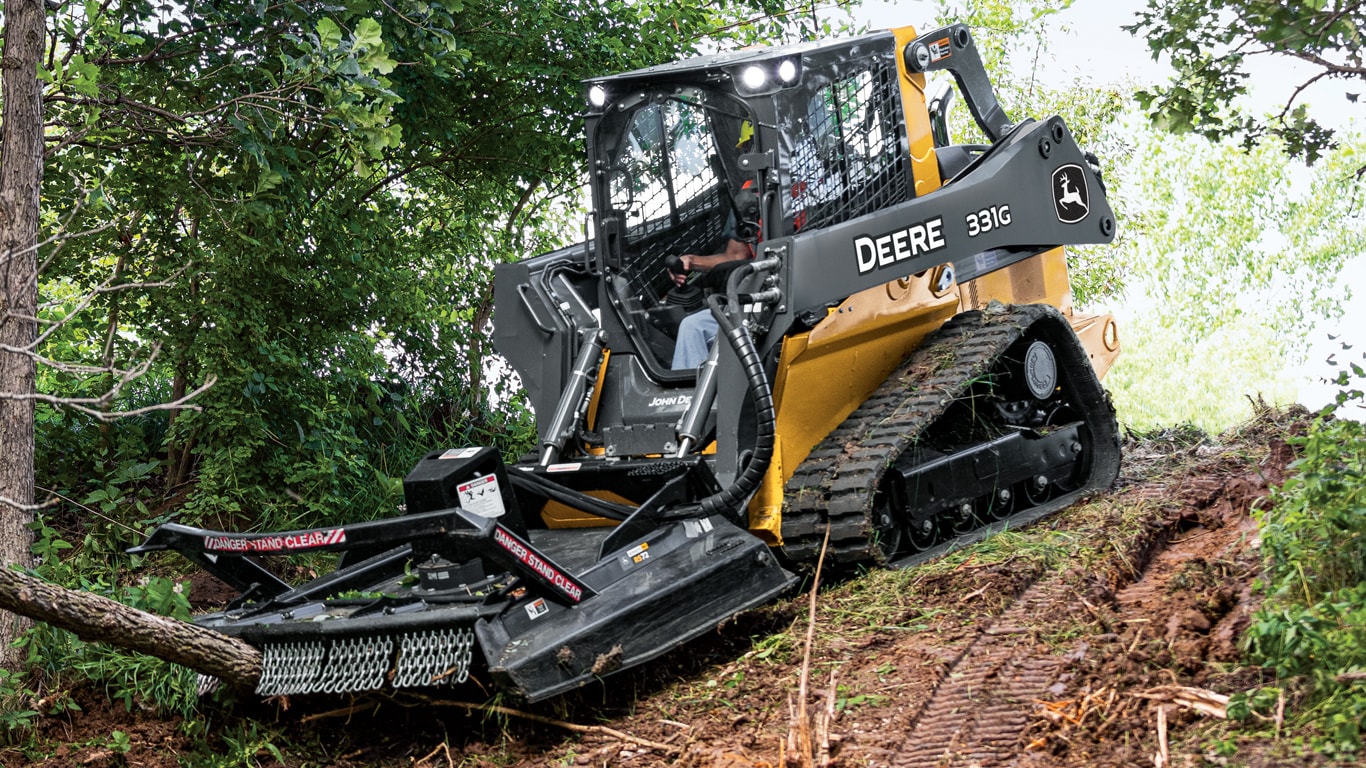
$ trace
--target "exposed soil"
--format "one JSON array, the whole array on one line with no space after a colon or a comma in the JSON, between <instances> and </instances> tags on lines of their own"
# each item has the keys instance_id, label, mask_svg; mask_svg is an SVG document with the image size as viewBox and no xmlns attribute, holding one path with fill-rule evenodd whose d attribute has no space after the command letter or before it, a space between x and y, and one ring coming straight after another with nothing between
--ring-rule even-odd
<instances>
[{"instance_id":1,"label":"exposed soil","mask_svg":"<svg viewBox=\"0 0 1366 768\"><path fill-rule=\"evenodd\" d=\"M802 752L834 766L1151 766L1160 750L1159 719L1165 721L1166 765L1316 765L1316 758L1267 753L1262 745L1244 745L1231 763L1211 749L1223 726L1212 717L1172 701L1177 685L1230 695L1263 683L1261 670L1240 666L1239 640L1256 605L1251 585L1260 568L1253 511L1282 480L1294 454L1283 438L1304 428L1304 414L1276 412L1217 439L1178 431L1127 443L1123 474L1114 489L1021 532L1010 533L909 571L871 573L843 579L818 591L806 699L809 745L803 745L794 712L800 705L809 592L740 617L670 656L551 702L529 707L493 697L508 710L471 712L465 702L485 703L489 696L474 684L436 696L329 698L211 705L203 730L106 701L101 690L75 691L81 711L44 716L38 734L42 760L0 750L3 765L177 766L181 755L204 752L200 739L227 764L278 765L268 743L281 751L288 766L522 766L573 765L734 767L795 765ZM126 755L108 746L114 730L129 734Z\"/></svg>"}]
</instances>

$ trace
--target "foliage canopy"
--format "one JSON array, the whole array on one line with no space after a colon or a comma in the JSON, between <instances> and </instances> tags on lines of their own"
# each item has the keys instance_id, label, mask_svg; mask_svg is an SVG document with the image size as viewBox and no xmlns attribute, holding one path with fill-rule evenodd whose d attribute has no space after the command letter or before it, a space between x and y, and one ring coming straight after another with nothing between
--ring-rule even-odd
<instances>
[{"instance_id":1,"label":"foliage canopy","mask_svg":"<svg viewBox=\"0 0 1366 768\"><path fill-rule=\"evenodd\" d=\"M49 397L84 398L92 410L136 410L217 383L197 400L203 410L169 416L159 410L107 424L89 413L43 406L39 415L39 484L92 505L130 493L150 501L183 493L189 518L209 513L241 525L278 515L270 524L292 524L297 515L364 516L378 514L418 446L449 439L515 446L528 430L516 407L490 411L488 366L482 333L489 314L490 267L577 236L576 215L563 201L582 173L578 120L584 77L653 64L695 51L711 33L768 10L766 3L550 2L512 7L447 0L326 6L286 1L267 6L230 0L175 8L149 3L56 5L44 71L48 120L40 313L47 324L39 389Z\"/></svg>"},{"instance_id":2,"label":"foliage canopy","mask_svg":"<svg viewBox=\"0 0 1366 768\"><path fill-rule=\"evenodd\" d=\"M1301 98L1306 88L1319 81L1335 79L1366 87L1366 64L1361 55L1366 46L1366 4L1357 0L1313 0L1287 3L1274 0L1149 0L1137 23L1124 29L1147 38L1154 57L1168 55L1177 73L1174 82L1167 87L1140 91L1137 97L1157 126L1177 133L1196 132L1214 140L1232 135L1250 144L1265 134L1279 138L1293 154L1314 162L1334 145L1334 132L1309 113ZM1249 92L1248 62L1259 57L1275 60L1278 67L1295 60L1307 73L1279 111L1268 119L1232 106ZM1350 101L1357 102L1360 92L1346 94Z\"/></svg>"}]
</instances>

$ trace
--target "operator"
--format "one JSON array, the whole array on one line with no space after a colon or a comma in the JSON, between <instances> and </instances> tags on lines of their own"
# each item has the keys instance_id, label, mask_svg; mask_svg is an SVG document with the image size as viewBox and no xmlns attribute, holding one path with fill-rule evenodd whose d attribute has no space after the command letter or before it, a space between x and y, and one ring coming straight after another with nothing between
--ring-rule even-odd
<instances>
[{"instance_id":1,"label":"operator","mask_svg":"<svg viewBox=\"0 0 1366 768\"><path fill-rule=\"evenodd\" d=\"M719 330L719 325L709 309L705 308L685 316L679 324L671 367L675 370L685 370L695 368L705 361ZM705 272L725 263L753 258L753 252L750 245L734 237L728 237L726 248L723 252L710 255L687 254L679 257L685 272L694 270ZM686 276L670 272L674 282L680 286L686 280Z\"/></svg>"},{"instance_id":2,"label":"operator","mask_svg":"<svg viewBox=\"0 0 1366 768\"><path fill-rule=\"evenodd\" d=\"M719 325L709 309L704 308L685 316L678 327L671 368L675 370L685 370L694 369L705 362L719 330ZM707 272L723 264L754 258L753 246L737 237L738 226L733 211L727 222L726 243L722 252L709 255L684 254L679 259L684 275L669 271L675 284L682 285L691 271ZM747 120L742 123L736 147L742 153L748 150L754 135L753 125ZM740 189L749 189L754 182L748 179Z\"/></svg>"}]
</instances>

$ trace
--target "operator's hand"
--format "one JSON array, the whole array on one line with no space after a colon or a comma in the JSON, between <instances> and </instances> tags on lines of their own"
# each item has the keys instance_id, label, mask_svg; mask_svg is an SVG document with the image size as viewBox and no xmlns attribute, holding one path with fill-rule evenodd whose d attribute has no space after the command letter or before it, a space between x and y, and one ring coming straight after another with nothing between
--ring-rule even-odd
<instances>
[{"instance_id":1,"label":"operator's hand","mask_svg":"<svg viewBox=\"0 0 1366 768\"><path fill-rule=\"evenodd\" d=\"M681 274L670 269L670 274L675 284L680 286L684 284L687 279L689 273L694 269L696 256L692 254L686 254L678 258L678 265L682 272Z\"/></svg>"}]
</instances>

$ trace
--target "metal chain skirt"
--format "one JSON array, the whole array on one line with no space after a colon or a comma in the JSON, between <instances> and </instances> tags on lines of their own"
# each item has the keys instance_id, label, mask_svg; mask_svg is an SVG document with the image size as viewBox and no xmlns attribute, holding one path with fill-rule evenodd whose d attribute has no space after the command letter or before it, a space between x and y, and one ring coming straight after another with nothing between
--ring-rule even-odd
<instances>
[{"instance_id":1,"label":"metal chain skirt","mask_svg":"<svg viewBox=\"0 0 1366 768\"><path fill-rule=\"evenodd\" d=\"M421 687L463 682L467 679L474 646L474 632L468 628L447 628L400 634L284 643L268 643L263 648L262 674L255 692L262 697L314 693L347 693L380 689L388 679L395 688Z\"/></svg>"}]
</instances>

